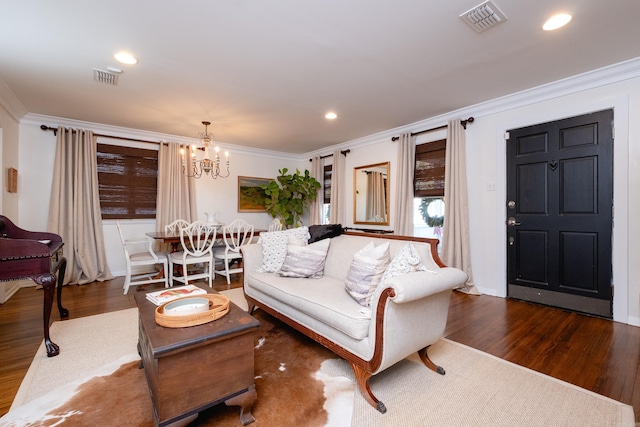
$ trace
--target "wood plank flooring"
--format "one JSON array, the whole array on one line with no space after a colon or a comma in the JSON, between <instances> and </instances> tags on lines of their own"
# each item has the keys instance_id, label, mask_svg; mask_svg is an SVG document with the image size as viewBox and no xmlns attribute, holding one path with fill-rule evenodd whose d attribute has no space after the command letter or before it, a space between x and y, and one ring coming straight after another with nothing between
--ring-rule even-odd
<instances>
[{"instance_id":1,"label":"wood plank flooring","mask_svg":"<svg viewBox=\"0 0 640 427\"><path fill-rule=\"evenodd\" d=\"M633 405L636 416L636 422L640 422L640 328L528 303L487 296L471 296L454 292L451 299L449 319L445 334L447 338L628 404ZM8 301L0 307L0 416L7 412L36 351L42 341L42 304L43 292L31 287L21 289ZM126 296L122 294L122 277L111 281L80 286L68 286L63 289L63 304L70 312L70 319L135 307L133 287ZM225 278L217 278L213 286L218 290L228 289ZM54 305L51 321L59 321L59 315ZM238 274L230 287L240 287Z\"/></svg>"}]
</instances>

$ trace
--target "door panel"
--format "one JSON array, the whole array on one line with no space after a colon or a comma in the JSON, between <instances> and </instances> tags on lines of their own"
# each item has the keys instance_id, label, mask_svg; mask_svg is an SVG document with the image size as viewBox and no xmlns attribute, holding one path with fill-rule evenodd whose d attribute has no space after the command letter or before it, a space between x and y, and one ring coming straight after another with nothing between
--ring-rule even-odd
<instances>
[{"instance_id":1,"label":"door panel","mask_svg":"<svg viewBox=\"0 0 640 427\"><path fill-rule=\"evenodd\" d=\"M507 218L507 262L508 296L608 317L612 317L611 258L613 179L613 110L607 111L511 130L507 144Z\"/></svg>"}]
</instances>

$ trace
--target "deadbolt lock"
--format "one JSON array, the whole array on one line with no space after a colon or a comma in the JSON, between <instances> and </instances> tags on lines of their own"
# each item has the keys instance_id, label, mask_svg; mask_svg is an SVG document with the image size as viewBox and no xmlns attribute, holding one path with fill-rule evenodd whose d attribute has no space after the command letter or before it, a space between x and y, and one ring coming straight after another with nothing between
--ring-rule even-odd
<instances>
[{"instance_id":1,"label":"deadbolt lock","mask_svg":"<svg viewBox=\"0 0 640 427\"><path fill-rule=\"evenodd\" d=\"M516 202L512 200L508 201L507 205L509 209L514 209L516 205Z\"/></svg>"}]
</instances>

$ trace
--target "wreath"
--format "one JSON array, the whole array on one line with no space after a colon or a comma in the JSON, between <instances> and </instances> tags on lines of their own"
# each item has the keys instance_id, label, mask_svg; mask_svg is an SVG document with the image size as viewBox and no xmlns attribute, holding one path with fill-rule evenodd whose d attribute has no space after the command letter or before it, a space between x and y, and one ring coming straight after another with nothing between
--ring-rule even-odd
<instances>
[{"instance_id":1,"label":"wreath","mask_svg":"<svg viewBox=\"0 0 640 427\"><path fill-rule=\"evenodd\" d=\"M436 216L438 215L431 216L428 211L429 204L435 201L442 201L442 198L436 198L428 197L426 198L422 198L419 208L421 214L424 220L429 227L442 227L444 220L444 216Z\"/></svg>"}]
</instances>

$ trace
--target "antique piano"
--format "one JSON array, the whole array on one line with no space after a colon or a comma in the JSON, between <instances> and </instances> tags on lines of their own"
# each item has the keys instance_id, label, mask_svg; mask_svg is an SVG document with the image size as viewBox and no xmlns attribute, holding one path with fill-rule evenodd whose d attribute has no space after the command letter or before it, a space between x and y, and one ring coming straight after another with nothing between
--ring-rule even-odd
<instances>
[{"instance_id":1,"label":"antique piano","mask_svg":"<svg viewBox=\"0 0 640 427\"><path fill-rule=\"evenodd\" d=\"M63 242L60 236L52 233L42 232L33 232L21 229L12 223L7 217L0 215L0 281L11 281L21 279L30 279L43 287L44 291L43 317L44 327L44 339L48 357L59 355L59 347L51 341L49 334L49 324L55 289L57 281L57 303L61 318L68 318L69 312L61 305L61 295L66 266L66 260L63 256L62 251Z\"/></svg>"}]
</instances>

